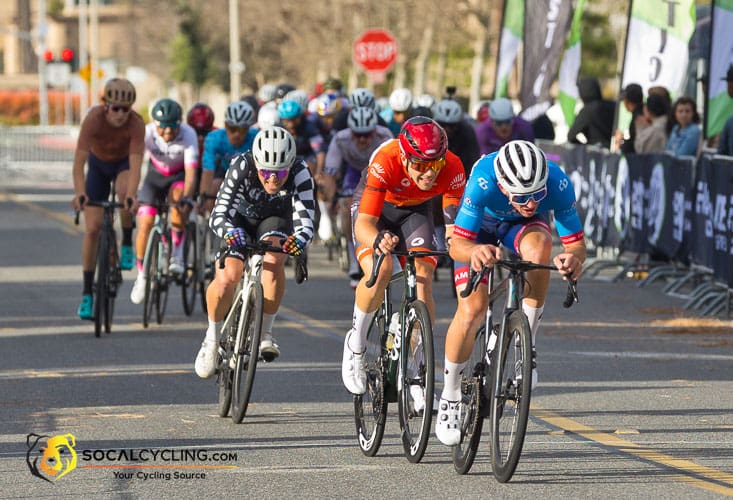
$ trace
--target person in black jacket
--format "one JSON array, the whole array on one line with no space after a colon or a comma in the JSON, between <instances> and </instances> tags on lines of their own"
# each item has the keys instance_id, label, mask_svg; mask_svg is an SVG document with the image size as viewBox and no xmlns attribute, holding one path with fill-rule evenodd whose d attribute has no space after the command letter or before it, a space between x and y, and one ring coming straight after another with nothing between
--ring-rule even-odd
<instances>
[{"instance_id":1,"label":"person in black jacket","mask_svg":"<svg viewBox=\"0 0 733 500\"><path fill-rule=\"evenodd\" d=\"M587 144L594 144L609 148L612 136L615 110L615 102L602 98L600 84L596 78L588 77L581 79L578 83L579 94L584 104L568 133L568 141L575 144L582 143L577 136L582 133L585 137Z\"/></svg>"}]
</instances>

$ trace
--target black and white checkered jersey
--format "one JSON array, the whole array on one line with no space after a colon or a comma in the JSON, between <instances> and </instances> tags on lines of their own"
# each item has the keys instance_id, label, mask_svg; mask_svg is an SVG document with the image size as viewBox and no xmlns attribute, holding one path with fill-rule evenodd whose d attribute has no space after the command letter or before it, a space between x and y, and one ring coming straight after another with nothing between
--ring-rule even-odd
<instances>
[{"instance_id":1,"label":"black and white checkered jersey","mask_svg":"<svg viewBox=\"0 0 733 500\"><path fill-rule=\"evenodd\" d=\"M292 213L294 234L305 244L311 243L314 233L315 205L313 178L305 162L298 158L290 169L289 176L280 191L271 195L266 192L259 179L251 151L233 157L217 196L215 206L211 215L209 225L216 235L221 238L230 230L236 227L234 223L239 216L261 220L273 216L286 217Z\"/></svg>"}]
</instances>

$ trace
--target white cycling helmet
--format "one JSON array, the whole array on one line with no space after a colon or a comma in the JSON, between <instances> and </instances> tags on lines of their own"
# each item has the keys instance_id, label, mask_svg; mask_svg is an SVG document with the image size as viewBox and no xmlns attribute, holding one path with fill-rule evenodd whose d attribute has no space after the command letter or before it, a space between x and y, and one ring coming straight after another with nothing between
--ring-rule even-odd
<instances>
[{"instance_id":1,"label":"white cycling helmet","mask_svg":"<svg viewBox=\"0 0 733 500\"><path fill-rule=\"evenodd\" d=\"M498 181L510 194L530 194L540 190L546 186L548 175L548 167L545 155L535 144L524 140L513 140L501 147L494 160L494 170Z\"/></svg>"},{"instance_id":2,"label":"white cycling helmet","mask_svg":"<svg viewBox=\"0 0 733 500\"><path fill-rule=\"evenodd\" d=\"M347 119L348 126L353 133L360 134L368 134L375 130L377 125L377 116L375 111L368 107L355 107L349 113Z\"/></svg>"},{"instance_id":3,"label":"white cycling helmet","mask_svg":"<svg viewBox=\"0 0 733 500\"><path fill-rule=\"evenodd\" d=\"M415 98L413 103L414 107L421 107L432 108L436 103L436 99L430 94L426 93L419 95Z\"/></svg>"},{"instance_id":4,"label":"white cycling helmet","mask_svg":"<svg viewBox=\"0 0 733 500\"><path fill-rule=\"evenodd\" d=\"M310 100L308 93L304 90L300 89L296 89L289 92L284 96L283 100L292 100L297 102L300 106L301 110L307 110L308 104Z\"/></svg>"},{"instance_id":5,"label":"white cycling helmet","mask_svg":"<svg viewBox=\"0 0 733 500\"><path fill-rule=\"evenodd\" d=\"M252 152L256 168L258 169L277 170L286 170L291 168L296 156L296 146L295 141L291 134L283 128L278 126L272 126L262 130L255 136L252 148Z\"/></svg>"},{"instance_id":6,"label":"white cycling helmet","mask_svg":"<svg viewBox=\"0 0 733 500\"><path fill-rule=\"evenodd\" d=\"M455 124L461 121L463 114L462 108L458 102L452 99L443 99L433 107L433 119L440 123L451 124Z\"/></svg>"},{"instance_id":7,"label":"white cycling helmet","mask_svg":"<svg viewBox=\"0 0 733 500\"><path fill-rule=\"evenodd\" d=\"M259 89L257 95L258 99L263 103L266 103L274 100L276 96L276 86L273 84L264 84Z\"/></svg>"},{"instance_id":8,"label":"white cycling helmet","mask_svg":"<svg viewBox=\"0 0 733 500\"><path fill-rule=\"evenodd\" d=\"M241 127L250 127L254 122L255 112L251 105L244 101L234 101L227 107L224 120L226 124Z\"/></svg>"},{"instance_id":9,"label":"white cycling helmet","mask_svg":"<svg viewBox=\"0 0 733 500\"><path fill-rule=\"evenodd\" d=\"M399 88L394 90L391 94L389 98L389 104L391 109L395 112L406 112L410 109L412 102L412 95L408 88Z\"/></svg>"},{"instance_id":10,"label":"white cycling helmet","mask_svg":"<svg viewBox=\"0 0 733 500\"><path fill-rule=\"evenodd\" d=\"M257 123L257 127L261 130L278 124L280 120L278 111L274 101L270 101L272 102L267 103L261 107L258 113Z\"/></svg>"},{"instance_id":11,"label":"white cycling helmet","mask_svg":"<svg viewBox=\"0 0 733 500\"><path fill-rule=\"evenodd\" d=\"M356 88L349 96L349 103L351 108L367 107L375 110L376 103L374 94L369 90L365 88Z\"/></svg>"}]
</instances>

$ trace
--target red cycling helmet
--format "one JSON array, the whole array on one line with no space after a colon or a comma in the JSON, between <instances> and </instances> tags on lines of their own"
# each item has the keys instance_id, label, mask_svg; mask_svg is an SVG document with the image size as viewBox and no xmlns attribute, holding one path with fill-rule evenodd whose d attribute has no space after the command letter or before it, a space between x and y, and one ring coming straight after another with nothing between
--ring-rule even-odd
<instances>
[{"instance_id":1,"label":"red cycling helmet","mask_svg":"<svg viewBox=\"0 0 733 500\"><path fill-rule=\"evenodd\" d=\"M430 118L422 116L416 116L406 121L401 128L398 139L400 148L402 152L409 160L426 161L432 161L444 157L448 148L448 143L447 136L443 128Z\"/></svg>"},{"instance_id":2,"label":"red cycling helmet","mask_svg":"<svg viewBox=\"0 0 733 500\"><path fill-rule=\"evenodd\" d=\"M189 111L187 115L187 123L191 126L198 132L207 132L213 129L214 120L215 118L213 110L206 104L202 103L196 103Z\"/></svg>"}]
</instances>

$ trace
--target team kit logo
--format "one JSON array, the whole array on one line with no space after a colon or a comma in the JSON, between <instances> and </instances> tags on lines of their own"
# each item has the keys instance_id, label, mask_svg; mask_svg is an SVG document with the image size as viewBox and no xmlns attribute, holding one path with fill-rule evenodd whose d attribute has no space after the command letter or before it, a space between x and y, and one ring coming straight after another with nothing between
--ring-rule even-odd
<instances>
[{"instance_id":1,"label":"team kit logo","mask_svg":"<svg viewBox=\"0 0 733 500\"><path fill-rule=\"evenodd\" d=\"M33 433L27 435L26 443L27 447L26 461L32 475L49 482L57 481L76 468L77 464L77 454L75 450L76 440L75 436L71 433L56 436L40 435Z\"/></svg>"}]
</instances>

